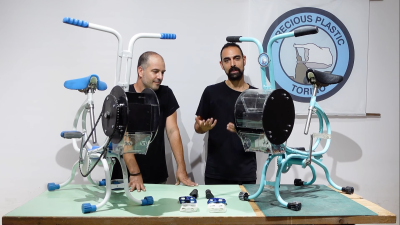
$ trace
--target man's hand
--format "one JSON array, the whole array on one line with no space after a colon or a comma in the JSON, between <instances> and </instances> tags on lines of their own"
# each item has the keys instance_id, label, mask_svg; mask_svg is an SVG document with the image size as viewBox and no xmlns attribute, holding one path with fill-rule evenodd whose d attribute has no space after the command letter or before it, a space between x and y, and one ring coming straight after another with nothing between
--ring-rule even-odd
<instances>
[{"instance_id":1,"label":"man's hand","mask_svg":"<svg viewBox=\"0 0 400 225\"><path fill-rule=\"evenodd\" d=\"M181 181L184 185L193 187L194 186L199 186L197 185L199 184L195 183L189 179L186 171L187 170L181 169L178 168L176 173L177 181L175 185L179 185Z\"/></svg>"},{"instance_id":2,"label":"man's hand","mask_svg":"<svg viewBox=\"0 0 400 225\"><path fill-rule=\"evenodd\" d=\"M231 132L236 133L236 130L234 124L231 122L227 124L227 130Z\"/></svg>"},{"instance_id":3,"label":"man's hand","mask_svg":"<svg viewBox=\"0 0 400 225\"><path fill-rule=\"evenodd\" d=\"M143 183L142 175L140 174L135 176L130 176L130 181L128 187L129 185L130 189L131 192L135 190L136 189L139 193L141 190L146 191L146 190Z\"/></svg>"},{"instance_id":4,"label":"man's hand","mask_svg":"<svg viewBox=\"0 0 400 225\"><path fill-rule=\"evenodd\" d=\"M214 128L217 122L217 120L212 118L210 118L206 120L201 120L203 119L199 116L196 116L195 119L195 126L196 126L204 133Z\"/></svg>"}]
</instances>

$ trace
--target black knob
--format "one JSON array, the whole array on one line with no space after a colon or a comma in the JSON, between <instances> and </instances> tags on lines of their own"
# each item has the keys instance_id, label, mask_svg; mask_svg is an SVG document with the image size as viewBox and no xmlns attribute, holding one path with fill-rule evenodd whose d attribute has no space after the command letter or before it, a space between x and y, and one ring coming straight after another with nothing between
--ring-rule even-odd
<instances>
[{"instance_id":1,"label":"black knob","mask_svg":"<svg viewBox=\"0 0 400 225\"><path fill-rule=\"evenodd\" d=\"M292 203L288 203L287 208L293 210L293 211L297 211L301 210L301 203L299 202L290 202Z\"/></svg>"},{"instance_id":2,"label":"black knob","mask_svg":"<svg viewBox=\"0 0 400 225\"><path fill-rule=\"evenodd\" d=\"M194 189L189 195L195 198L196 200L198 196L198 190L196 189Z\"/></svg>"},{"instance_id":3,"label":"black knob","mask_svg":"<svg viewBox=\"0 0 400 225\"><path fill-rule=\"evenodd\" d=\"M206 197L207 199L214 198L214 197L210 190L208 189L204 192L206 193Z\"/></svg>"}]
</instances>

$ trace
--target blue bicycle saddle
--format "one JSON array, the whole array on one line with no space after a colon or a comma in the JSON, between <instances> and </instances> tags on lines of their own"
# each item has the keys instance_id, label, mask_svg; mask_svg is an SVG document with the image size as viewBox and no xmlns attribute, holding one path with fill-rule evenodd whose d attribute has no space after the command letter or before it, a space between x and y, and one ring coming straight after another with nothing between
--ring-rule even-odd
<instances>
[{"instance_id":1,"label":"blue bicycle saddle","mask_svg":"<svg viewBox=\"0 0 400 225\"><path fill-rule=\"evenodd\" d=\"M97 79L97 89L101 91L106 90L107 88L107 84L104 82L100 81L99 77L97 75L93 74L87 77L70 80L65 81L64 83L64 87L68 89L75 90L79 90L87 88L92 77L96 77Z\"/></svg>"}]
</instances>

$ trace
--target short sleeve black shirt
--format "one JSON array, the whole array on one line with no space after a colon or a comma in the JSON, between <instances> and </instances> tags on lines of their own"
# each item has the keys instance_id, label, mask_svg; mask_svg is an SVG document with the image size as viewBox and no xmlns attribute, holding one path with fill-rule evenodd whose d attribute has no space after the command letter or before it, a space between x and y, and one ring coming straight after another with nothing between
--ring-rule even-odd
<instances>
[{"instance_id":1,"label":"short sleeve black shirt","mask_svg":"<svg viewBox=\"0 0 400 225\"><path fill-rule=\"evenodd\" d=\"M158 98L159 103L160 107L160 122L157 134L154 140L150 145L146 155L136 154L135 155L136 160L140 169L144 183L158 183L163 182L168 179L168 174L165 155L165 151L164 132L166 123L166 119L176 111L179 107L178 103L172 91L168 86L160 85L159 89L155 92ZM112 179L122 178L122 172L119 163L114 166L114 169ZM136 92L133 85L130 85L129 92Z\"/></svg>"},{"instance_id":2,"label":"short sleeve black shirt","mask_svg":"<svg viewBox=\"0 0 400 225\"><path fill-rule=\"evenodd\" d=\"M209 131L208 144L208 152L205 172L205 176L216 179L242 181L251 181L257 179L256 174L257 167L256 160L256 156L254 152L245 152L240 139L236 133L229 132L226 128L228 123L230 122L234 123L234 109L236 101L241 92L236 91L227 86L225 82L221 82L207 87L204 91L201 98L196 114L204 119L212 118L217 120L216 126ZM251 90L256 88L250 86Z\"/></svg>"}]
</instances>

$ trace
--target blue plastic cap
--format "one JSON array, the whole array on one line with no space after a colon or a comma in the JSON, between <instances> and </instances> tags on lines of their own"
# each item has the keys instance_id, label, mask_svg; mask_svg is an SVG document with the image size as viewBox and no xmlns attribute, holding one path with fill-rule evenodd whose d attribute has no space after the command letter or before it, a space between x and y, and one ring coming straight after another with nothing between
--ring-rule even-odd
<instances>
[{"instance_id":1,"label":"blue plastic cap","mask_svg":"<svg viewBox=\"0 0 400 225\"><path fill-rule=\"evenodd\" d=\"M52 183L48 183L47 187L48 191L53 191L60 188L60 185L58 184Z\"/></svg>"},{"instance_id":2,"label":"blue plastic cap","mask_svg":"<svg viewBox=\"0 0 400 225\"><path fill-rule=\"evenodd\" d=\"M143 199L142 200L142 206L147 205L152 205L154 201L152 196L147 196Z\"/></svg>"},{"instance_id":3,"label":"blue plastic cap","mask_svg":"<svg viewBox=\"0 0 400 225\"><path fill-rule=\"evenodd\" d=\"M226 200L223 198L212 198L208 199L208 200L207 204L214 203L219 203L226 204Z\"/></svg>"},{"instance_id":4,"label":"blue plastic cap","mask_svg":"<svg viewBox=\"0 0 400 225\"><path fill-rule=\"evenodd\" d=\"M159 39L176 39L176 34L168 33L161 33L161 38Z\"/></svg>"},{"instance_id":5,"label":"blue plastic cap","mask_svg":"<svg viewBox=\"0 0 400 225\"><path fill-rule=\"evenodd\" d=\"M92 205L89 203L83 203L81 209L82 209L82 213L86 213L95 212L97 210L96 205Z\"/></svg>"},{"instance_id":6,"label":"blue plastic cap","mask_svg":"<svg viewBox=\"0 0 400 225\"><path fill-rule=\"evenodd\" d=\"M87 28L89 25L90 24L86 21L76 19L67 17L65 17L64 19L63 17L63 22L69 24L82 27Z\"/></svg>"},{"instance_id":7,"label":"blue plastic cap","mask_svg":"<svg viewBox=\"0 0 400 225\"><path fill-rule=\"evenodd\" d=\"M94 150L99 148L101 146L93 145L91 149L88 151Z\"/></svg>"},{"instance_id":8,"label":"blue plastic cap","mask_svg":"<svg viewBox=\"0 0 400 225\"><path fill-rule=\"evenodd\" d=\"M112 142L111 141L108 147L110 151L111 149L112 151L113 147Z\"/></svg>"},{"instance_id":9,"label":"blue plastic cap","mask_svg":"<svg viewBox=\"0 0 400 225\"><path fill-rule=\"evenodd\" d=\"M99 181L99 186L106 186L106 180L105 179L101 179L103 180Z\"/></svg>"}]
</instances>

